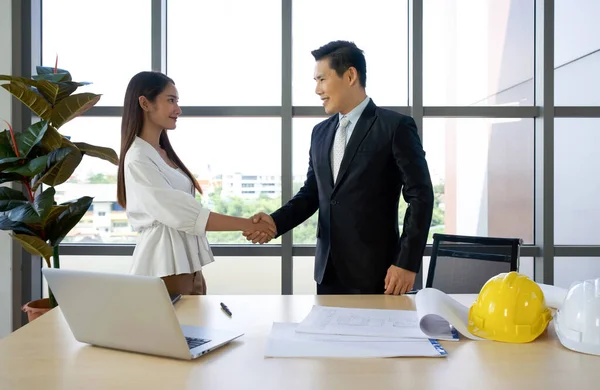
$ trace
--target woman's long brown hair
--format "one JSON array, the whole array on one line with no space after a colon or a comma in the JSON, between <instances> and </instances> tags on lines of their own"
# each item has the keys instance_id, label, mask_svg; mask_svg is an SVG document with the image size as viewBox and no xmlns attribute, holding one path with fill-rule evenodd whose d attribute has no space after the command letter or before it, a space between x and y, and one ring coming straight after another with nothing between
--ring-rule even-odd
<instances>
[{"instance_id":1,"label":"woman's long brown hair","mask_svg":"<svg viewBox=\"0 0 600 390\"><path fill-rule=\"evenodd\" d=\"M157 96L170 84L174 84L173 80L167 76L159 72L144 71L137 74L130 81L127 88L124 101L121 129L121 143L120 156L117 181L117 199L119 204L126 209L126 193L124 175L124 164L125 156L136 137L140 135L144 124L144 113L139 103L139 97L144 95L149 102L154 102ZM177 155L174 150L169 140L166 130L163 130L160 136L159 143L166 153L170 160L174 162L190 179L197 190L202 193L199 183Z\"/></svg>"}]
</instances>

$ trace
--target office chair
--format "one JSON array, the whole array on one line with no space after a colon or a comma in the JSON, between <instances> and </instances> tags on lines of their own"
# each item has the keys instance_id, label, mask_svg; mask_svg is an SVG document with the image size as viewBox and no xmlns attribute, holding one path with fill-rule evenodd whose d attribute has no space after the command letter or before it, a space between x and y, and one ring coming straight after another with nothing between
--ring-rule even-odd
<instances>
[{"instance_id":1,"label":"office chair","mask_svg":"<svg viewBox=\"0 0 600 390\"><path fill-rule=\"evenodd\" d=\"M492 277L500 273L518 270L519 253L522 240L518 238L502 238L452 235L435 233L433 237L433 244L428 273L426 287L432 287L449 294L473 293L478 294L485 283Z\"/></svg>"}]
</instances>

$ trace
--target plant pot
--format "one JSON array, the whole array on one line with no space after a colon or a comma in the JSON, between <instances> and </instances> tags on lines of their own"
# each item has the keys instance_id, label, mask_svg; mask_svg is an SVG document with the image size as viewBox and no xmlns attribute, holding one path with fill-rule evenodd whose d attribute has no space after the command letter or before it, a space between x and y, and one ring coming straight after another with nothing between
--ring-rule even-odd
<instances>
[{"instance_id":1,"label":"plant pot","mask_svg":"<svg viewBox=\"0 0 600 390\"><path fill-rule=\"evenodd\" d=\"M27 313L28 317L28 323L34 320L50 310L51 310L50 303L48 298L31 301L22 306L22 310Z\"/></svg>"}]
</instances>

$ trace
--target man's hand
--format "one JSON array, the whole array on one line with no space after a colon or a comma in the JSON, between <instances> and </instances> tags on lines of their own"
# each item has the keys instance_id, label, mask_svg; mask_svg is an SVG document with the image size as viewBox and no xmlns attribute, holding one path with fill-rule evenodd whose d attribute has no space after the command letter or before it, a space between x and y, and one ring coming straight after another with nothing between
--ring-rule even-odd
<instances>
[{"instance_id":1,"label":"man's hand","mask_svg":"<svg viewBox=\"0 0 600 390\"><path fill-rule=\"evenodd\" d=\"M385 285L384 283L385 292L383 293L390 295L396 295L405 294L412 290L416 276L416 272L409 271L391 264L388 270L385 279Z\"/></svg>"},{"instance_id":2,"label":"man's hand","mask_svg":"<svg viewBox=\"0 0 600 390\"><path fill-rule=\"evenodd\" d=\"M267 243L277 234L277 231L275 223L271 216L263 212L259 212L252 217L251 218L254 224L265 223L269 225L271 229L270 230L275 233L273 235L269 235L265 233L258 230L250 231L244 231L243 234L247 239L248 241L252 241L254 244L258 243L262 244Z\"/></svg>"}]
</instances>

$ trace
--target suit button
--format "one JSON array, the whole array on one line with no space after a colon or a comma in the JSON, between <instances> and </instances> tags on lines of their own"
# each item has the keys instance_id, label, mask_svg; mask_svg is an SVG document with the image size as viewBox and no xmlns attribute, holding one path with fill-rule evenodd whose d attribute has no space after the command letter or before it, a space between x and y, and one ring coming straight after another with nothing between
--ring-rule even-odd
<instances>
[{"instance_id":1,"label":"suit button","mask_svg":"<svg viewBox=\"0 0 600 390\"><path fill-rule=\"evenodd\" d=\"M331 201L331 205L336 205L339 203L337 201L333 200Z\"/></svg>"}]
</instances>

